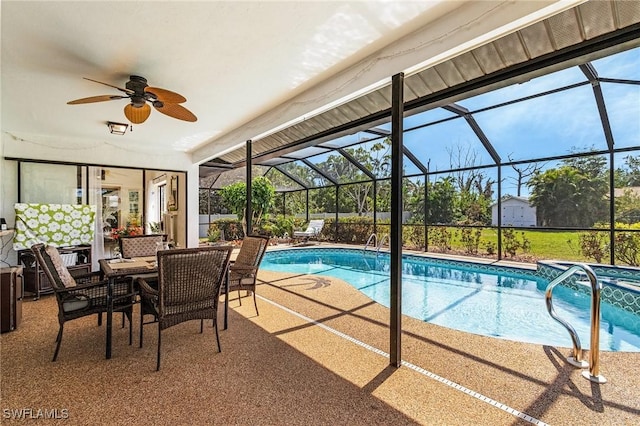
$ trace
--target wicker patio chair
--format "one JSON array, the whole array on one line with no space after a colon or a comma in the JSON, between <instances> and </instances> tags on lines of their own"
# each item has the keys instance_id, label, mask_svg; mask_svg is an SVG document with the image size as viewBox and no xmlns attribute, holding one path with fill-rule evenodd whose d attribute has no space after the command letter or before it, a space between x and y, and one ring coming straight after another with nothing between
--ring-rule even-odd
<instances>
[{"instance_id":1,"label":"wicker patio chair","mask_svg":"<svg viewBox=\"0 0 640 426\"><path fill-rule=\"evenodd\" d=\"M232 246L216 246L168 250L158 252L158 288L154 289L142 278L137 279L141 292L141 297L153 311L158 323L157 372L160 368L161 334L162 330L186 321L201 319L200 332L203 333L203 319L209 319L213 320L218 348L221 352L217 317L220 289L223 283L229 263Z\"/></svg>"},{"instance_id":2,"label":"wicker patio chair","mask_svg":"<svg viewBox=\"0 0 640 426\"><path fill-rule=\"evenodd\" d=\"M241 298L240 291L245 290L253 294L254 305L256 310L256 314L259 315L256 299L256 280L259 267L268 245L269 238L265 236L250 235L244 238L239 252L235 260L229 268L229 280L228 287L229 293L234 290L238 290L238 300L241 305Z\"/></svg>"},{"instance_id":3,"label":"wicker patio chair","mask_svg":"<svg viewBox=\"0 0 640 426\"><path fill-rule=\"evenodd\" d=\"M147 234L149 235L125 236L121 236L118 240L120 251L123 258L146 257L151 256L155 256L158 247L158 243L163 243L166 239L166 235L160 234Z\"/></svg>"},{"instance_id":4,"label":"wicker patio chair","mask_svg":"<svg viewBox=\"0 0 640 426\"><path fill-rule=\"evenodd\" d=\"M107 300L108 280L101 280L101 272L95 272L72 277L64 264L58 250L54 247L42 244L35 244L31 249L53 288L58 305L58 312L59 330L56 340L57 344L52 361L56 361L59 351L65 322L75 319L95 314L100 315L108 309ZM123 311L129 320L129 344L132 344L132 308L135 295L130 280L115 281L113 289L113 311Z\"/></svg>"},{"instance_id":5,"label":"wicker patio chair","mask_svg":"<svg viewBox=\"0 0 640 426\"><path fill-rule=\"evenodd\" d=\"M121 257L126 258L145 257L156 256L156 253L166 239L166 234L149 234L145 235L137 235L123 236L119 237L118 241ZM140 274L130 277L134 285L134 288L138 293L137 278L143 278L153 287L157 288L157 274L153 273L151 274ZM145 302L140 306L143 313L142 317L146 314L152 314ZM141 322L141 334L143 322ZM124 325L124 316L123 318L123 327Z\"/></svg>"}]
</instances>

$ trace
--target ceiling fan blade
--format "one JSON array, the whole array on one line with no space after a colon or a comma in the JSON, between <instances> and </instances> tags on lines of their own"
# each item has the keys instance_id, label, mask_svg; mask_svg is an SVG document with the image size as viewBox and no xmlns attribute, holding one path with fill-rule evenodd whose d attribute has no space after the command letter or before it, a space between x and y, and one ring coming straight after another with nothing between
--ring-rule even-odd
<instances>
[{"instance_id":1,"label":"ceiling fan blade","mask_svg":"<svg viewBox=\"0 0 640 426\"><path fill-rule=\"evenodd\" d=\"M140 124L147 120L151 112L151 107L146 103L142 106L137 108L130 104L126 105L124 109L124 113L127 118L131 123L136 124Z\"/></svg>"},{"instance_id":2,"label":"ceiling fan blade","mask_svg":"<svg viewBox=\"0 0 640 426\"><path fill-rule=\"evenodd\" d=\"M166 103L160 107L156 106L155 109L164 114L174 118L190 122L194 122L197 121L197 117L187 109L179 104L170 103Z\"/></svg>"},{"instance_id":3,"label":"ceiling fan blade","mask_svg":"<svg viewBox=\"0 0 640 426\"><path fill-rule=\"evenodd\" d=\"M71 105L88 103L99 102L114 100L125 98L128 96L112 95L98 95L100 96L95 96L84 98L79 99L67 102L67 104Z\"/></svg>"},{"instance_id":4,"label":"ceiling fan blade","mask_svg":"<svg viewBox=\"0 0 640 426\"><path fill-rule=\"evenodd\" d=\"M181 103L186 102L186 98L183 96L177 93L164 89L152 87L146 87L144 91L154 94L158 99L164 103Z\"/></svg>"},{"instance_id":5,"label":"ceiling fan blade","mask_svg":"<svg viewBox=\"0 0 640 426\"><path fill-rule=\"evenodd\" d=\"M127 89L122 88L106 83L95 80L89 78L83 77L84 79L97 83L111 87L121 91L125 93L130 94L134 93L134 91Z\"/></svg>"}]
</instances>

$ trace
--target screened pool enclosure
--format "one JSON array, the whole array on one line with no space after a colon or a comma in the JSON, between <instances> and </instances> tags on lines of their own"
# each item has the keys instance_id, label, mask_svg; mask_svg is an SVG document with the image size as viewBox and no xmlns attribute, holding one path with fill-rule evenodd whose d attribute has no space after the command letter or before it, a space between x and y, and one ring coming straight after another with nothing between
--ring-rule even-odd
<instances>
[{"instance_id":1,"label":"screened pool enclosure","mask_svg":"<svg viewBox=\"0 0 640 426\"><path fill-rule=\"evenodd\" d=\"M402 134L402 246L408 249L517 260L562 259L637 266L640 262L640 64L640 34L636 23L626 28L567 47L551 43L550 51L533 52L533 46L542 49L520 32L404 78ZM392 86L385 87L200 165L200 235L205 239L212 224L237 218L222 194L230 184L263 175L276 189L271 207L254 230L282 238L314 218L326 219L320 240L363 245L374 232L380 241L389 234L392 205ZM517 51L512 36L529 55L520 61L503 53ZM547 36L553 40L553 31L547 28Z\"/></svg>"}]
</instances>

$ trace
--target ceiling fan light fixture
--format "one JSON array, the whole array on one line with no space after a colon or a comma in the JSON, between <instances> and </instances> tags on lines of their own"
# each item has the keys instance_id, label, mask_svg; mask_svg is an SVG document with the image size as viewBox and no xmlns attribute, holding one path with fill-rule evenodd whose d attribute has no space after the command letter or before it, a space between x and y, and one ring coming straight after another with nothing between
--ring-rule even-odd
<instances>
[{"instance_id":1,"label":"ceiling fan light fixture","mask_svg":"<svg viewBox=\"0 0 640 426\"><path fill-rule=\"evenodd\" d=\"M125 134L127 130L129 125L128 124L112 122L107 122L107 125L111 134L123 135Z\"/></svg>"}]
</instances>

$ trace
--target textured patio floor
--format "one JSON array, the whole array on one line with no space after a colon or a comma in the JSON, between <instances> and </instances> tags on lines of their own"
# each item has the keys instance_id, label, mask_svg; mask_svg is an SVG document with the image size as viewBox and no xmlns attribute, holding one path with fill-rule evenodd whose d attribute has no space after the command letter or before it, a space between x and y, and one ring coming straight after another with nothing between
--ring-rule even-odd
<instances>
[{"instance_id":1,"label":"textured patio floor","mask_svg":"<svg viewBox=\"0 0 640 426\"><path fill-rule=\"evenodd\" d=\"M339 280L321 276L295 275L260 271L258 288L260 316L256 316L251 298L243 298L242 307L232 298L229 329L221 332L222 353L216 352L214 332L209 326L202 335L196 322L182 324L163 332L162 370L155 373L156 325L146 326L144 348L137 348L137 320L134 324L134 346L128 346L127 328L115 328L113 358L104 360L104 327L97 327L95 317L67 323L58 362L51 363L57 326L55 299L48 295L37 301L25 300L22 324L18 330L0 336L2 424L18 423L6 410L52 410L68 414L64 424L333 425L382 425L421 424L466 425L573 424L602 425L640 424L640 353L601 353L601 372L609 381L601 385L592 383L564 361L570 349L518 343L467 334L403 317L402 368L389 367L389 311Z\"/></svg>"}]
</instances>

